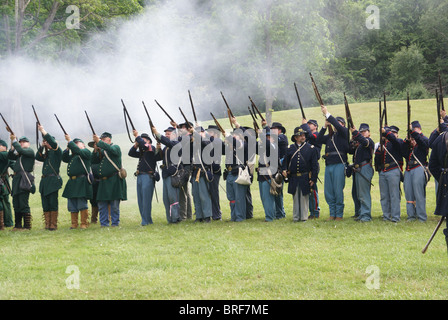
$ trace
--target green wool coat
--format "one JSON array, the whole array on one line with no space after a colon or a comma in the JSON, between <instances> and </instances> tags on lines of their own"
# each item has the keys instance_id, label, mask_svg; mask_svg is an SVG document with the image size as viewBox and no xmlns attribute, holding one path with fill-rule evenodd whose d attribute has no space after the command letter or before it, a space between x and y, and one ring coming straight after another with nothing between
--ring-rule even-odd
<instances>
[{"instance_id":1,"label":"green wool coat","mask_svg":"<svg viewBox=\"0 0 448 320\"><path fill-rule=\"evenodd\" d=\"M53 137L47 134L43 138L50 144L51 148L45 152L45 149L42 145L39 149L36 155L36 160L42 162L43 162L42 173L42 178L40 182L39 189L40 195L46 196L57 191L62 188L63 181L59 174L60 167L62 158L62 151L58 144Z\"/></svg>"},{"instance_id":2,"label":"green wool coat","mask_svg":"<svg viewBox=\"0 0 448 320\"><path fill-rule=\"evenodd\" d=\"M35 155L34 151L30 148L22 148L20 144L16 141L12 143L12 145L16 152L11 149L8 154L8 158L11 160L15 160L15 163L13 167L14 175L12 183L12 194L13 196L17 195L21 193L30 192L25 190L20 189L20 183L22 178L22 174L19 174L22 170L21 171L20 160L24 169L24 170L28 172L32 172L34 168L35 159Z\"/></svg>"},{"instance_id":3,"label":"green wool coat","mask_svg":"<svg viewBox=\"0 0 448 320\"><path fill-rule=\"evenodd\" d=\"M99 164L98 173L100 181L98 186L97 201L127 200L127 189L126 180L119 177L117 169L113 166L104 154L106 152L111 160L115 163L118 168L121 168L122 164L122 155L120 147L118 145L108 144L102 141L98 141L97 146L100 150L99 153L93 153L92 158L92 164Z\"/></svg>"},{"instance_id":4,"label":"green wool coat","mask_svg":"<svg viewBox=\"0 0 448 320\"><path fill-rule=\"evenodd\" d=\"M1 178L0 187L0 211L3 211L6 219L7 220L12 218L12 214L11 209L9 202L9 190L11 187L9 180L9 177L7 173L8 168L12 167L14 163L8 159L8 151L0 152L0 180Z\"/></svg>"},{"instance_id":5,"label":"green wool coat","mask_svg":"<svg viewBox=\"0 0 448 320\"><path fill-rule=\"evenodd\" d=\"M67 167L67 174L69 178L62 195L63 197L72 199L75 198L81 198L92 199L93 195L93 191L92 186L89 182L87 176L87 172L90 172L91 162L91 151L86 148L81 150L72 140L68 144L67 148L62 155L62 161L68 164ZM82 163L83 160L85 167L85 169Z\"/></svg>"}]
</instances>

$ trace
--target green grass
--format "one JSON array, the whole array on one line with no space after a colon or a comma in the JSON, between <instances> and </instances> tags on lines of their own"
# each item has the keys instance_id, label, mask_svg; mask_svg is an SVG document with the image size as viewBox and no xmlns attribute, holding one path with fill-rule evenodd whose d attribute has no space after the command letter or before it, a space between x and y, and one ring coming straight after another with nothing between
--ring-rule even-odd
<instances>
[{"instance_id":1,"label":"green grass","mask_svg":"<svg viewBox=\"0 0 448 320\"><path fill-rule=\"evenodd\" d=\"M223 210L223 221L206 224L195 224L191 221L176 225L167 225L162 200L161 182L158 186L159 204L154 200L153 213L154 225L141 227L136 200L134 170L136 161L125 156L129 200L121 204L121 226L117 228L103 228L92 224L88 230L69 230L70 218L66 208L66 200L61 198L59 229L53 232L43 230L39 194L32 195L33 230L26 232L13 232L9 229L0 233L0 299L190 299L287 299L360 299L364 300L405 299L446 299L446 281L447 249L441 231L436 237L426 255L420 253L439 220L432 213L435 207L434 179L427 186L427 210L429 218L426 223L404 221L406 217L404 195L402 199L402 222L395 224L382 221L379 199L378 174L374 175L372 192L373 202L372 214L374 218L371 223L359 224L349 218L353 213L353 202L351 198L351 179L347 179L345 190L345 220L340 222L327 222L328 209L323 196L323 185L319 185L322 215L321 220L302 223L292 223L292 196L285 194L286 219L265 224L257 183L252 184L254 219L240 223L230 223L229 205L221 189L221 203ZM374 103L351 105L354 123L367 122L372 126L372 138L377 141L378 105ZM412 101L413 117L421 122L424 132L427 136L435 126L433 101ZM396 124L403 129L406 122L406 102L388 102L390 124ZM298 124L299 110L276 112L272 120L282 122L288 130L288 138ZM370 275L365 272L370 265L379 268L379 290L369 290L366 285ZM65 272L70 265L79 269L79 289L69 289L65 281L72 275ZM306 109L307 116L323 123L323 117L319 108ZM124 136L117 138L125 155L129 146ZM343 106L333 106L328 108L334 115L343 115ZM240 117L241 124L249 124L249 117ZM320 178L323 182L324 165L321 160L322 168ZM37 182L40 175L40 168L36 167Z\"/></svg>"}]
</instances>

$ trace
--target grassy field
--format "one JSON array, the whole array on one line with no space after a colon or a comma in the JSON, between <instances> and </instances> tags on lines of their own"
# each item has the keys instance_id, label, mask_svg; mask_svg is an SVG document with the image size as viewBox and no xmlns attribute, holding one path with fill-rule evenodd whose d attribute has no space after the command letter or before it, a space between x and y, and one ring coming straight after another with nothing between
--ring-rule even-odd
<instances>
[{"instance_id":1,"label":"grassy field","mask_svg":"<svg viewBox=\"0 0 448 320\"><path fill-rule=\"evenodd\" d=\"M13 232L9 229L0 233L0 249L2 260L0 267L0 299L85 299L89 300L154 299L181 300L230 299L290 300L303 299L353 299L357 300L446 299L447 248L441 232L437 235L426 256L420 253L439 220L432 213L435 207L434 179L427 185L427 210L429 219L426 223L406 222L404 193L402 200L402 222L395 224L382 221L377 173L373 179L372 195L373 199L372 222L361 224L352 221L353 203L351 197L351 179L347 179L345 190L345 219L340 222L327 222L328 208L323 198L323 185L319 185L322 216L320 220L301 223L292 223L292 196L285 194L287 218L271 223L264 223L264 214L256 182L252 187L254 219L239 223L230 222L229 204L221 191L223 221L206 224L196 224L190 221L176 225L167 225L162 200L161 182L158 186L159 203L154 200L153 213L154 225L141 227L135 192L136 180L132 174L136 161L124 155L128 176L129 200L121 204L121 224L119 228L103 228L92 224L88 230L69 230L70 222L65 199L60 200L59 230L52 232L43 230L39 194L32 195L33 230L25 232ZM355 124L366 122L372 126L372 139L378 142L378 103L365 103L350 106ZM427 137L435 127L435 101L412 101L413 118L420 121ZM406 101L388 102L390 124L395 124L404 129L406 121ZM284 123L288 138L299 123L299 110L276 112L272 120ZM307 116L323 123L323 117L319 108L306 109ZM344 115L343 106L332 106L328 108L333 115ZM119 143L125 155L129 146L124 137ZM240 117L241 124L249 124L249 117ZM323 182L324 164L322 159L320 178ZM40 168L36 166L36 177L38 182Z\"/></svg>"}]
</instances>

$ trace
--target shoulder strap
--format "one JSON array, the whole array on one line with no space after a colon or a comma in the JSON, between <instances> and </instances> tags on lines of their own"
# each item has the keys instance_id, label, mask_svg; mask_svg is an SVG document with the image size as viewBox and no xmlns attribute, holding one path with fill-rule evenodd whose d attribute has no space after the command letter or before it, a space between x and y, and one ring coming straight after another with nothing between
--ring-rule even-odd
<instances>
[{"instance_id":1,"label":"shoulder strap","mask_svg":"<svg viewBox=\"0 0 448 320\"><path fill-rule=\"evenodd\" d=\"M112 164L117 171L121 171L120 170L116 164L112 161L105 150L104 149L104 153L109 162Z\"/></svg>"}]
</instances>

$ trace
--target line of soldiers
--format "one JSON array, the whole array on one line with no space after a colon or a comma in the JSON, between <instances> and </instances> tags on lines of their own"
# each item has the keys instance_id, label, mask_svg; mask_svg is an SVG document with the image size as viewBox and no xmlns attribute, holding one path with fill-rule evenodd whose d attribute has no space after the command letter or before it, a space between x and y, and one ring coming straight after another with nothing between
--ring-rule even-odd
<instances>
[{"instance_id":1,"label":"line of soldiers","mask_svg":"<svg viewBox=\"0 0 448 320\"><path fill-rule=\"evenodd\" d=\"M320 217L318 190L319 162L323 145L325 165L324 196L329 208L330 220L341 221L344 215L344 191L346 178L353 176L352 195L355 206L354 219L360 222L372 221L371 185L374 171L378 171L383 221L400 222L401 183L403 182L408 220L426 221L426 186L432 173L435 177L445 179L446 158L446 134L448 118L443 110L441 116L441 124L428 138L423 135L421 126L417 120L410 125L408 138L399 138L399 128L393 125L382 128L382 143L375 144L371 138L369 125L364 123L358 128L347 128L344 118L332 116L324 105L321 109L326 124L318 131L318 121L303 119L301 125L295 128L289 145L284 126L277 122L269 126L262 120L261 130L240 126L235 118L230 118L235 131L227 133L218 126L201 127L188 122L178 124L172 121L162 135L154 126L151 132L157 143L153 146L151 136L133 131L135 142L127 155L139 159L136 174L138 204L143 225L152 224L152 204L156 181L163 180L163 202L168 223L177 223L192 218L193 204L197 222L208 222L222 219L219 192L221 176L226 182L226 195L229 202L231 221L242 221L253 217L253 207L250 186L256 173L266 222L285 218L283 191L284 183L288 183L288 192L293 198L293 222L302 222ZM12 194L15 219L14 230L31 229L31 212L29 206L29 194L36 192L32 173L35 160L43 162L42 177L39 187L46 229L56 230L58 217L58 193L63 185L59 170L62 161L67 163L68 181L61 196L68 199L68 210L71 214L72 228L77 228L79 214L81 219L81 228L87 228L89 223L88 200L92 206L92 222L96 222L99 213L101 226L118 226L120 222L120 202L127 199L125 171L122 167L121 147L112 143L112 134L105 132L99 138L95 134L88 150L81 138L72 139L66 134L67 147L63 152L56 140L39 125L44 141L35 155L26 137L17 138L11 133L12 148L8 151L6 141L0 141L1 205L0 228L12 226L12 218L8 195ZM441 215L446 193L446 183L438 184L438 205L435 213ZM10 188L7 169L13 168L13 180ZM255 153L249 152L251 141L255 141ZM221 166L221 154L225 154L225 170ZM428 156L430 147L433 151L428 169ZM157 166L161 160L161 175ZM191 183L192 198L189 190Z\"/></svg>"}]
</instances>

